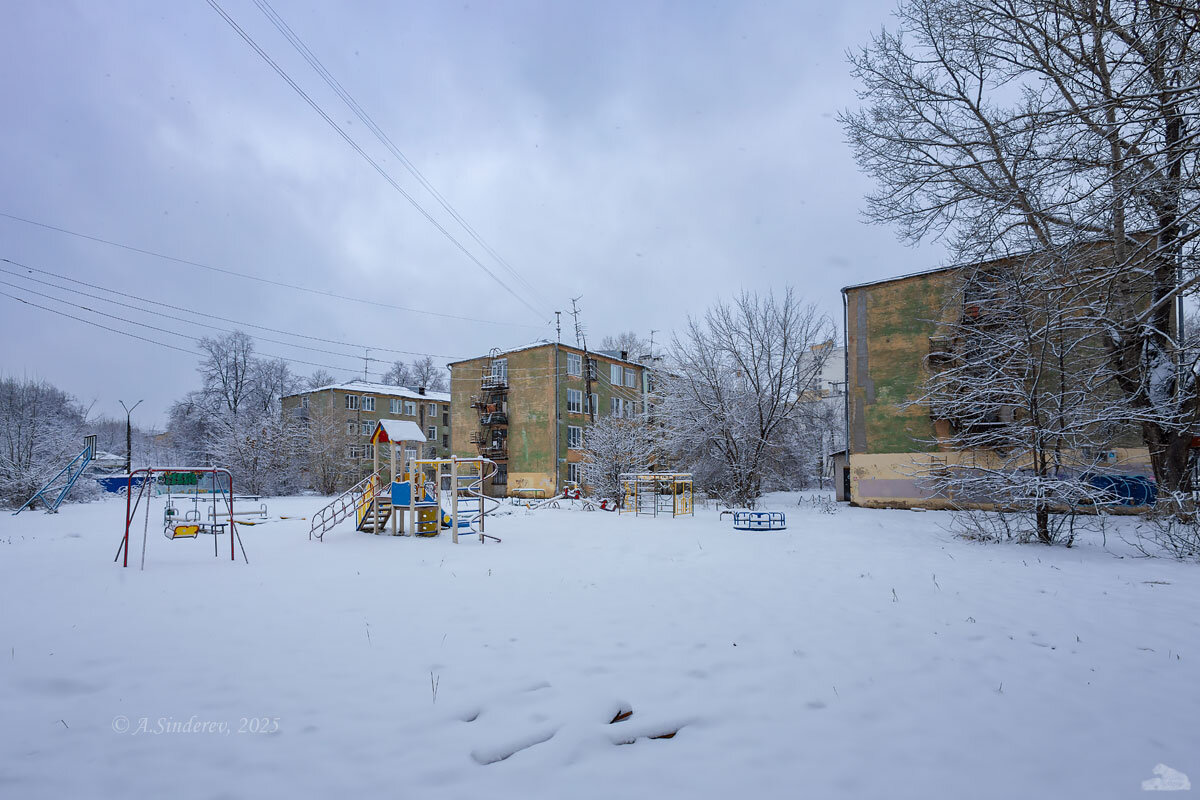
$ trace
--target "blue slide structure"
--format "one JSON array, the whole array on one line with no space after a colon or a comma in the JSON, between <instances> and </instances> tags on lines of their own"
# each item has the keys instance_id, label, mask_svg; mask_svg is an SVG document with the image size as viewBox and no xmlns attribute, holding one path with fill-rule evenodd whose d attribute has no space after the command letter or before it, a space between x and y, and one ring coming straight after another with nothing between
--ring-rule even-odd
<instances>
[{"instance_id":1,"label":"blue slide structure","mask_svg":"<svg viewBox=\"0 0 1200 800\"><path fill-rule=\"evenodd\" d=\"M31 508L36 501L41 500L45 506L48 513L56 513L58 508L96 454L96 435L85 436L85 448L49 481L12 514L16 515L26 508Z\"/></svg>"}]
</instances>

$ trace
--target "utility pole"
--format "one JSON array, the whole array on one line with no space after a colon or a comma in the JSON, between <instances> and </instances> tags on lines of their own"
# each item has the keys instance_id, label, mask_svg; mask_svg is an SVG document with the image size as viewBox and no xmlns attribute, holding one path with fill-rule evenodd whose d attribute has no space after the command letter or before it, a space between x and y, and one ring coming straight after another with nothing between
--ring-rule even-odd
<instances>
[{"instance_id":1,"label":"utility pole","mask_svg":"<svg viewBox=\"0 0 1200 800\"><path fill-rule=\"evenodd\" d=\"M131 413L145 400L140 400L131 407L127 407L123 400L118 400L127 413L126 446L125 472L127 475L131 473L131 457L132 453L131 438Z\"/></svg>"},{"instance_id":2,"label":"utility pole","mask_svg":"<svg viewBox=\"0 0 1200 800\"><path fill-rule=\"evenodd\" d=\"M583 353L583 367L586 393L585 400L590 422L594 423L596 410L593 402L591 361L588 349L585 331L579 321L580 310L577 305L577 301L582 297L572 298L572 315L574 319L577 345L582 347Z\"/></svg>"}]
</instances>

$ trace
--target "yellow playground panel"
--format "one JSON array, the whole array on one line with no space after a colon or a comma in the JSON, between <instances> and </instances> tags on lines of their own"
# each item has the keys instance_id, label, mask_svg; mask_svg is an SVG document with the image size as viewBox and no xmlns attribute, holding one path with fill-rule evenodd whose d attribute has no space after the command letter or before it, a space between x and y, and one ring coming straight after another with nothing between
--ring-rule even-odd
<instances>
[{"instance_id":1,"label":"yellow playground panel","mask_svg":"<svg viewBox=\"0 0 1200 800\"><path fill-rule=\"evenodd\" d=\"M668 513L673 517L693 515L693 473L659 473L624 473L620 475L623 498L620 513L650 514L655 516Z\"/></svg>"}]
</instances>

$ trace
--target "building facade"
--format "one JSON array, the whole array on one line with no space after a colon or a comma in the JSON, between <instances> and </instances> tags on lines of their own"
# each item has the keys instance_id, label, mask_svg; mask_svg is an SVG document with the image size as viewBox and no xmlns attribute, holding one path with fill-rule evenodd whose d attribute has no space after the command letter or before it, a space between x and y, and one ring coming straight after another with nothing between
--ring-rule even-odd
<instances>
[{"instance_id":1,"label":"building facade","mask_svg":"<svg viewBox=\"0 0 1200 800\"><path fill-rule=\"evenodd\" d=\"M953 422L920 400L927 380L948 346L946 329L979 311L964 304L959 288L964 272L984 265L948 267L844 288L846 415L846 451L835 457L839 495L848 490L847 499L853 504L869 507L908 507L943 508L960 505L989 506L983 500L967 502L939 496L922 477L946 465L987 465L992 454L981 451L956 451L948 444ZM1105 455L1105 468L1117 474L1152 476L1148 452L1132 429Z\"/></svg>"},{"instance_id":2,"label":"building facade","mask_svg":"<svg viewBox=\"0 0 1200 800\"><path fill-rule=\"evenodd\" d=\"M569 483L581 484L584 432L592 420L608 415L631 416L645 413L651 386L649 364L630 360L626 352L592 352L560 343L542 342L451 364L451 416L457 420L451 435L451 452L461 457L484 455L501 466L488 491L494 495L554 496Z\"/></svg>"},{"instance_id":3,"label":"building facade","mask_svg":"<svg viewBox=\"0 0 1200 800\"><path fill-rule=\"evenodd\" d=\"M411 453L412 457L448 457L451 451L451 394L355 380L301 392L283 397L281 403L284 413L311 420L318 417L344 427L349 458L361 462L363 469L369 471L372 458L371 436L379 419L394 419L411 421L419 425L428 440L420 453Z\"/></svg>"}]
</instances>

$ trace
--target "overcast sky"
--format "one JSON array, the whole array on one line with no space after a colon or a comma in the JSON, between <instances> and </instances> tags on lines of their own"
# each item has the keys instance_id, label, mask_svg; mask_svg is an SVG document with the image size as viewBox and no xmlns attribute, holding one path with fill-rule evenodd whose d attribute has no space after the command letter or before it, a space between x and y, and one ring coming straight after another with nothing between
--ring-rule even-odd
<instances>
[{"instance_id":1,"label":"overcast sky","mask_svg":"<svg viewBox=\"0 0 1200 800\"><path fill-rule=\"evenodd\" d=\"M59 314L0 296L1 373L48 379L103 414L121 414L118 399L145 400L138 421L161 427L169 404L197 385L196 358L157 343L194 351L196 338L239 326L213 316L279 329L283 334L254 330L260 353L327 365L340 377L362 376L364 345L375 359L410 358L382 348L461 358L554 336L553 315L578 295L590 342L627 329L663 341L687 316L743 289L765 291L793 285L841 323L840 286L938 265L940 247L907 248L887 229L864 224L859 216L868 181L857 173L835 115L856 101L844 54L888 21L892 3L702 2L271 2L274 9L416 168L518 275L499 263L471 238L326 85L251 0L218 0L222 8L388 174L502 282L490 277L344 141L205 1L9 3L0 26L3 187L2 213L266 280L469 319L433 316L299 291L139 253L0 217L0 257L44 273L0 263L0 292L25 298ZM160 316L82 296L79 291L158 311ZM78 317L147 338L151 344L80 322ZM296 333L349 343L349 347L296 339ZM147 304L144 299L174 305L206 317ZM564 313L564 341L575 337Z\"/></svg>"}]
</instances>

